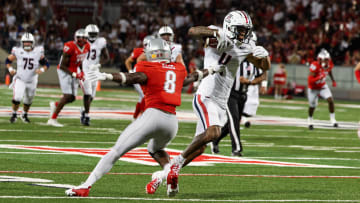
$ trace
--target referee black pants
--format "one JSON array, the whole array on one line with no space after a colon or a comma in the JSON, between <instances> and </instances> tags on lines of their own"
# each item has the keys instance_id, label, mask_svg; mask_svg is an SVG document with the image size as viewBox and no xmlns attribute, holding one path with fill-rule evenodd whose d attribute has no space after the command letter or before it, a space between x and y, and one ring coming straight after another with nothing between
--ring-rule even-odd
<instances>
[{"instance_id":1,"label":"referee black pants","mask_svg":"<svg viewBox=\"0 0 360 203\"><path fill-rule=\"evenodd\" d=\"M230 134L232 145L232 152L242 152L243 149L242 146L240 138L240 122L245 103L247 99L247 94L245 93L239 93L232 91L229 97L227 105L227 112L228 120L227 122L221 130L221 136L213 143L218 145L221 139L222 139L228 135L226 134Z\"/></svg>"}]
</instances>

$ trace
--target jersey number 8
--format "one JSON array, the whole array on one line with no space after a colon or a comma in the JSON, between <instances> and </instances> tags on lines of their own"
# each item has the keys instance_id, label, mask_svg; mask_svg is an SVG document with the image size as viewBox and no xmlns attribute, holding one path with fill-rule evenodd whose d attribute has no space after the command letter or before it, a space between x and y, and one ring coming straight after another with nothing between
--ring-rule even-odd
<instances>
[{"instance_id":1,"label":"jersey number 8","mask_svg":"<svg viewBox=\"0 0 360 203\"><path fill-rule=\"evenodd\" d=\"M176 73L172 71L167 71L166 74L166 78L165 78L166 80L164 84L164 91L171 94L175 92L175 88L176 86L175 81L176 83Z\"/></svg>"}]
</instances>

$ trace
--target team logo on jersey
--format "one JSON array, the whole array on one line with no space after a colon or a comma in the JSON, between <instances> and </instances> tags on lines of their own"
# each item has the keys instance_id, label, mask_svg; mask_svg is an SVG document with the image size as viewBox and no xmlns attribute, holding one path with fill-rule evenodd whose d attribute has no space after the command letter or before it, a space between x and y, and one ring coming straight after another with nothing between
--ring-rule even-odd
<instances>
[{"instance_id":1,"label":"team logo on jersey","mask_svg":"<svg viewBox=\"0 0 360 203\"><path fill-rule=\"evenodd\" d=\"M244 164L267 165L283 167L300 167L323 168L354 168L356 167L337 166L310 164L287 162L283 162L262 160L256 159L236 157L232 157L217 155L206 154L202 154L202 155L193 160L189 165L198 166L211 166L215 164ZM45 151L60 152L68 154L72 154L88 156L101 157L110 151L110 149L88 148L65 148L46 146L37 146L15 145L0 145L0 148L7 148L27 150ZM130 162L146 165L159 165L149 154L146 148L135 148L124 155L120 160ZM173 158L181 153L181 151L172 149L165 149L168 154Z\"/></svg>"}]
</instances>

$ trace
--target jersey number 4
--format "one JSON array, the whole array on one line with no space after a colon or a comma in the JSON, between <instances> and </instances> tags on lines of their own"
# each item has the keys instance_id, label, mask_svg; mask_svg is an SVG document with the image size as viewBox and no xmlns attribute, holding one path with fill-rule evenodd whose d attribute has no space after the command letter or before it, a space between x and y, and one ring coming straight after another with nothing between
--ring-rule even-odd
<instances>
[{"instance_id":1,"label":"jersey number 4","mask_svg":"<svg viewBox=\"0 0 360 203\"><path fill-rule=\"evenodd\" d=\"M170 71L170 70L166 72L166 74L164 86L164 91L171 94L175 92L176 84L175 85L176 79L176 73L174 71Z\"/></svg>"},{"instance_id":2,"label":"jersey number 4","mask_svg":"<svg viewBox=\"0 0 360 203\"><path fill-rule=\"evenodd\" d=\"M24 64L24 69L28 68L30 70L34 68L33 60L35 59L32 58L23 58Z\"/></svg>"}]
</instances>

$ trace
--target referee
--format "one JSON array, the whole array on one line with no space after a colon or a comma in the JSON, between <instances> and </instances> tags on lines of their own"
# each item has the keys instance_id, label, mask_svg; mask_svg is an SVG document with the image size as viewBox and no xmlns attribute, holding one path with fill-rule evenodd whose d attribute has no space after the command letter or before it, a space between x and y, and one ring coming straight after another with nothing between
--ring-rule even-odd
<instances>
[{"instance_id":1,"label":"referee","mask_svg":"<svg viewBox=\"0 0 360 203\"><path fill-rule=\"evenodd\" d=\"M218 145L222 138L226 137L230 133L232 145L232 156L242 156L241 151L242 153L243 149L240 138L240 122L242 114L247 98L247 91L249 85L255 85L259 84L264 80L266 80L266 74L263 74L262 70L257 68L251 63L244 59L237 71L236 76L230 95L228 99L227 107L226 111L227 111L228 120L226 124L222 128L221 132L221 136L216 140L211 143L211 149L213 154L219 153L219 149Z\"/></svg>"}]
</instances>

